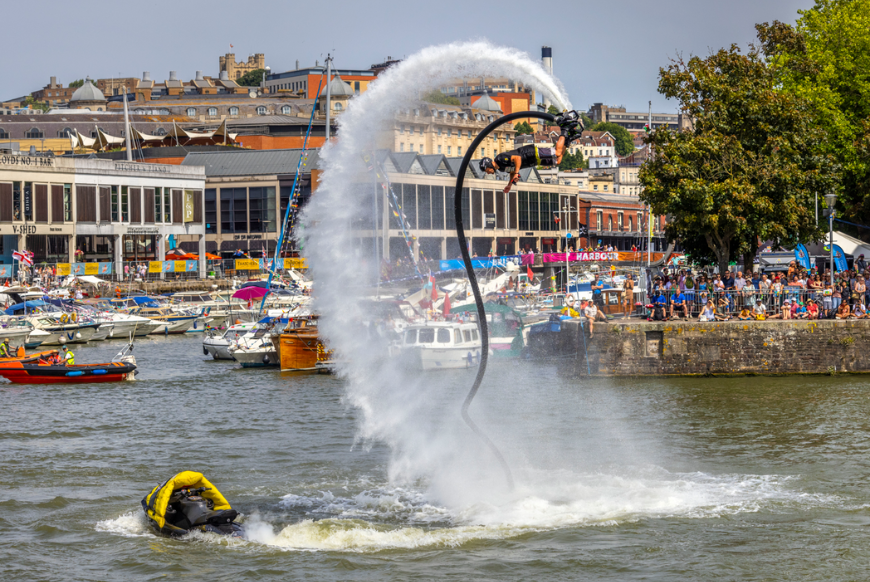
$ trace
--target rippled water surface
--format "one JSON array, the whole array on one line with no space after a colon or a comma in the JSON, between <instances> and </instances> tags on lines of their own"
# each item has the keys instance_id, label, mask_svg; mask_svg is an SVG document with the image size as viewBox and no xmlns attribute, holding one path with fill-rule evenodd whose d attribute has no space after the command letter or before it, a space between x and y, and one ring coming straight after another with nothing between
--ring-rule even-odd
<instances>
[{"instance_id":1,"label":"rippled water surface","mask_svg":"<svg viewBox=\"0 0 870 582\"><path fill-rule=\"evenodd\" d=\"M492 366L472 413L504 453L517 484L510 492L496 466L479 465L480 444L458 419L459 406L472 380L471 373L443 373L426 403L432 410L420 427L420 438L444 443L449 457L470 459L441 470L435 459L430 478L405 479L383 443L357 440L356 412L343 404L343 381L331 376L291 377L272 370L242 370L203 358L199 336L144 339L135 348L141 371L136 382L74 386L0 386L0 578L46 580L409 580L413 579L744 580L866 580L870 553L870 496L867 485L870 394L864 377L577 380L560 373L557 364L501 363ZM148 530L138 501L155 485L185 468L203 472L243 515L247 540L201 535L185 540L159 539ZM79 362L106 361L120 348L119 342L76 348ZM469 482L465 472L483 475Z\"/></svg>"}]
</instances>

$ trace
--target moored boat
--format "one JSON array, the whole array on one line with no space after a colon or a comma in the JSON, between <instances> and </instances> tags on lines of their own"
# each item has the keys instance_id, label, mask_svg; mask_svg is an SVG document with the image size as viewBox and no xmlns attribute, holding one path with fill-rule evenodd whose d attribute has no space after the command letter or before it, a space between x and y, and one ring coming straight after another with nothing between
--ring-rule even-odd
<instances>
[{"instance_id":1,"label":"moored boat","mask_svg":"<svg viewBox=\"0 0 870 582\"><path fill-rule=\"evenodd\" d=\"M480 363L482 345L476 324L452 322L427 322L427 323L408 326L404 332L401 350L402 357L409 358L411 364L425 371L443 369L459 369L475 367Z\"/></svg>"},{"instance_id":2,"label":"moored boat","mask_svg":"<svg viewBox=\"0 0 870 582\"><path fill-rule=\"evenodd\" d=\"M4 361L0 366L0 375L13 383L36 384L114 382L125 380L128 374L136 370L136 366L127 362L115 362L95 364L72 365L54 364L18 360L13 361Z\"/></svg>"},{"instance_id":3,"label":"moored boat","mask_svg":"<svg viewBox=\"0 0 870 582\"><path fill-rule=\"evenodd\" d=\"M277 353L282 372L303 373L317 373L330 371L332 364L331 353L320 340L315 317L301 319L295 319L289 322L288 326L280 333L272 336L272 341Z\"/></svg>"}]
</instances>

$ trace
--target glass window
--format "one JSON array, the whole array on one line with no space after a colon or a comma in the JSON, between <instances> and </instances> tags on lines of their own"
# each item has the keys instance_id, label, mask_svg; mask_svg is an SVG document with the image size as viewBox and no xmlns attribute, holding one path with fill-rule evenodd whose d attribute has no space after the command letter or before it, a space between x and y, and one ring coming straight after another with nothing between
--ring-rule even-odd
<instances>
[{"instance_id":1,"label":"glass window","mask_svg":"<svg viewBox=\"0 0 870 582\"><path fill-rule=\"evenodd\" d=\"M118 222L119 201L118 192L118 186L111 186L111 222Z\"/></svg>"},{"instance_id":2,"label":"glass window","mask_svg":"<svg viewBox=\"0 0 870 582\"><path fill-rule=\"evenodd\" d=\"M206 229L206 233L215 234L217 233L217 218L216 195L216 189L206 189L204 196L205 215Z\"/></svg>"},{"instance_id":3,"label":"glass window","mask_svg":"<svg viewBox=\"0 0 870 582\"><path fill-rule=\"evenodd\" d=\"M64 220L66 222L72 222L71 197L71 184L64 184L63 189Z\"/></svg>"},{"instance_id":4,"label":"glass window","mask_svg":"<svg viewBox=\"0 0 870 582\"><path fill-rule=\"evenodd\" d=\"M36 139L40 139L44 137L43 131L35 127L25 132L25 138Z\"/></svg>"},{"instance_id":5,"label":"glass window","mask_svg":"<svg viewBox=\"0 0 870 582\"><path fill-rule=\"evenodd\" d=\"M400 152L404 152L404 143L400 143Z\"/></svg>"},{"instance_id":6,"label":"glass window","mask_svg":"<svg viewBox=\"0 0 870 582\"><path fill-rule=\"evenodd\" d=\"M164 219L165 222L172 222L172 217L173 211L172 211L170 199L171 195L171 188L163 188L163 197Z\"/></svg>"},{"instance_id":7,"label":"glass window","mask_svg":"<svg viewBox=\"0 0 870 582\"><path fill-rule=\"evenodd\" d=\"M414 126L410 126L409 129L409 135L414 135Z\"/></svg>"},{"instance_id":8,"label":"glass window","mask_svg":"<svg viewBox=\"0 0 870 582\"><path fill-rule=\"evenodd\" d=\"M457 155L462 155L462 146L457 146Z\"/></svg>"},{"instance_id":9,"label":"glass window","mask_svg":"<svg viewBox=\"0 0 870 582\"><path fill-rule=\"evenodd\" d=\"M187 116L191 117L195 117L196 113L196 112L195 108L190 107L192 108L187 108Z\"/></svg>"},{"instance_id":10,"label":"glass window","mask_svg":"<svg viewBox=\"0 0 870 582\"><path fill-rule=\"evenodd\" d=\"M154 200L155 206L155 222L159 223L163 222L162 203L162 187L156 187Z\"/></svg>"},{"instance_id":11,"label":"glass window","mask_svg":"<svg viewBox=\"0 0 870 582\"><path fill-rule=\"evenodd\" d=\"M286 106L286 105L282 107L282 114L287 115L291 114L291 110L290 106Z\"/></svg>"},{"instance_id":12,"label":"glass window","mask_svg":"<svg viewBox=\"0 0 870 582\"><path fill-rule=\"evenodd\" d=\"M404 338L404 344L409 345L416 343L417 337L417 330L406 330Z\"/></svg>"},{"instance_id":13,"label":"glass window","mask_svg":"<svg viewBox=\"0 0 870 582\"><path fill-rule=\"evenodd\" d=\"M208 110L208 115L213 117L216 116L217 116L217 108L211 107Z\"/></svg>"},{"instance_id":14,"label":"glass window","mask_svg":"<svg viewBox=\"0 0 870 582\"><path fill-rule=\"evenodd\" d=\"M239 113L239 108L234 106L229 109L229 114L232 116L237 116Z\"/></svg>"},{"instance_id":15,"label":"glass window","mask_svg":"<svg viewBox=\"0 0 870 582\"><path fill-rule=\"evenodd\" d=\"M431 186L431 229L444 229L444 186Z\"/></svg>"},{"instance_id":16,"label":"glass window","mask_svg":"<svg viewBox=\"0 0 870 582\"><path fill-rule=\"evenodd\" d=\"M443 146L439 145L437 147L437 153L440 154L442 153L442 147Z\"/></svg>"},{"instance_id":17,"label":"glass window","mask_svg":"<svg viewBox=\"0 0 870 582\"><path fill-rule=\"evenodd\" d=\"M479 337L478 335L478 331L479 330L475 329L473 330L472 331L472 339L475 341L477 341Z\"/></svg>"},{"instance_id":18,"label":"glass window","mask_svg":"<svg viewBox=\"0 0 870 582\"><path fill-rule=\"evenodd\" d=\"M121 189L121 222L129 222L129 204L128 187L124 185Z\"/></svg>"},{"instance_id":19,"label":"glass window","mask_svg":"<svg viewBox=\"0 0 870 582\"><path fill-rule=\"evenodd\" d=\"M454 344L458 344L462 343L462 334L460 330L456 329L455 331L454 329Z\"/></svg>"},{"instance_id":20,"label":"glass window","mask_svg":"<svg viewBox=\"0 0 870 582\"><path fill-rule=\"evenodd\" d=\"M603 228L603 214L601 211L597 211L596 214L596 230L600 232Z\"/></svg>"},{"instance_id":21,"label":"glass window","mask_svg":"<svg viewBox=\"0 0 870 582\"><path fill-rule=\"evenodd\" d=\"M437 335L437 343L442 343L447 344L451 343L451 337L450 330L446 328L439 328Z\"/></svg>"},{"instance_id":22,"label":"glass window","mask_svg":"<svg viewBox=\"0 0 870 582\"><path fill-rule=\"evenodd\" d=\"M267 111L265 106L258 106L256 110L257 114L260 115L266 115L266 113Z\"/></svg>"},{"instance_id":23,"label":"glass window","mask_svg":"<svg viewBox=\"0 0 870 582\"><path fill-rule=\"evenodd\" d=\"M0 139L9 139L9 134L5 129L1 128L0 129Z\"/></svg>"},{"instance_id":24,"label":"glass window","mask_svg":"<svg viewBox=\"0 0 870 582\"><path fill-rule=\"evenodd\" d=\"M452 146L448 146L447 151L448 149L448 155L452 155Z\"/></svg>"},{"instance_id":25,"label":"glass window","mask_svg":"<svg viewBox=\"0 0 870 582\"><path fill-rule=\"evenodd\" d=\"M622 211L621 213L620 211L617 216L617 225L620 232L623 228L623 220L624 220Z\"/></svg>"},{"instance_id":26,"label":"glass window","mask_svg":"<svg viewBox=\"0 0 870 582\"><path fill-rule=\"evenodd\" d=\"M424 328L419 330L418 342L424 344L434 343L435 337L435 330L432 328Z\"/></svg>"},{"instance_id":27,"label":"glass window","mask_svg":"<svg viewBox=\"0 0 870 582\"><path fill-rule=\"evenodd\" d=\"M472 335L471 330L464 330L463 333L464 333L465 341L467 342L472 341Z\"/></svg>"},{"instance_id":28,"label":"glass window","mask_svg":"<svg viewBox=\"0 0 870 582\"><path fill-rule=\"evenodd\" d=\"M276 212L275 187L258 187L249 189L250 232L276 232Z\"/></svg>"}]
</instances>

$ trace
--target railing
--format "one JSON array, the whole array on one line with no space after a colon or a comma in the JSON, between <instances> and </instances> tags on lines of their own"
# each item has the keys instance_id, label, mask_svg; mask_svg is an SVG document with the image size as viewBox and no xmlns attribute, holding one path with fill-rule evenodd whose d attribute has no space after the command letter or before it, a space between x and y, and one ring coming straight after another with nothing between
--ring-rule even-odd
<instances>
[{"instance_id":1,"label":"railing","mask_svg":"<svg viewBox=\"0 0 870 582\"><path fill-rule=\"evenodd\" d=\"M712 291L695 289L682 291L690 317L699 317L708 300L712 300L717 316L736 318L744 307L753 315L753 309L759 300L764 309L766 318L781 316L783 304L788 300L790 304L797 303L806 307L811 299L818 308L818 318L833 318L844 298L825 294L824 290L785 286L781 291L737 290ZM673 312L677 316L677 304L674 299L680 292L676 288L667 290L654 290L648 304L655 304L657 297L664 297L664 307L668 316ZM870 298L870 290L862 294L852 293L846 302L852 307L861 302L866 306ZM809 310L805 317L810 317ZM679 316L685 316L680 311Z\"/></svg>"}]
</instances>

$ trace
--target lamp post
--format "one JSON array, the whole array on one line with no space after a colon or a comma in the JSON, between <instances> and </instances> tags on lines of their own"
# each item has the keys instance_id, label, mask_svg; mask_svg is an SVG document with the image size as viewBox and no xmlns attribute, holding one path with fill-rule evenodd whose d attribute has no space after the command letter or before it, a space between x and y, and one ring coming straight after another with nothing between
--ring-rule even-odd
<instances>
[{"instance_id":1,"label":"lamp post","mask_svg":"<svg viewBox=\"0 0 870 582\"><path fill-rule=\"evenodd\" d=\"M564 205L560 211L560 215L565 223L566 236L565 237L565 247L566 285L566 297L569 293L570 278L569 265L569 258L570 248L568 245L568 241L571 235L570 224L570 212L577 209L570 206L569 200L566 196Z\"/></svg>"},{"instance_id":2,"label":"lamp post","mask_svg":"<svg viewBox=\"0 0 870 582\"><path fill-rule=\"evenodd\" d=\"M827 212L829 220L829 234L830 256L830 264L831 272L830 279L832 290L834 287L834 273L835 271L834 256L833 225L835 210L834 208L836 200L836 194L832 192L825 195L825 199L827 204Z\"/></svg>"}]
</instances>

